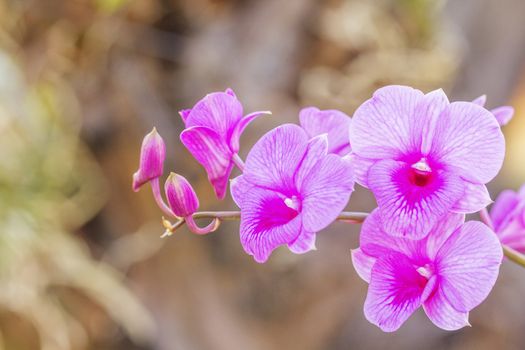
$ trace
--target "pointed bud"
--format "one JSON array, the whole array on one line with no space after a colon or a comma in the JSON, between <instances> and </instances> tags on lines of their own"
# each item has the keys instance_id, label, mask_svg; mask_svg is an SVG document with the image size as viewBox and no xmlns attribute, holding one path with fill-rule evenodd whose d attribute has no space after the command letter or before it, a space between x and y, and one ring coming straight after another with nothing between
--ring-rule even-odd
<instances>
[{"instance_id":1,"label":"pointed bud","mask_svg":"<svg viewBox=\"0 0 525 350\"><path fill-rule=\"evenodd\" d=\"M163 140L154 127L151 132L145 136L142 144L140 158L140 165L138 171L134 173L132 188L136 193L142 185L152 180L162 176L165 157L165 145Z\"/></svg>"},{"instance_id":2,"label":"pointed bud","mask_svg":"<svg viewBox=\"0 0 525 350\"><path fill-rule=\"evenodd\" d=\"M185 218L190 216L197 211L199 204L198 198L190 183L182 176L172 172L165 183L165 192L169 206L175 215L179 217Z\"/></svg>"}]
</instances>

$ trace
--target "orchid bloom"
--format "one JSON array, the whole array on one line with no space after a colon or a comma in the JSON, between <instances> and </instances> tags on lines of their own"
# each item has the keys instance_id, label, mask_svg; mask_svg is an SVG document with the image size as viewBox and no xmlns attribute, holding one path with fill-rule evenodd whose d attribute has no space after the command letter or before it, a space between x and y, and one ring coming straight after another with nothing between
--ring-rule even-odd
<instances>
[{"instance_id":1,"label":"orchid bloom","mask_svg":"<svg viewBox=\"0 0 525 350\"><path fill-rule=\"evenodd\" d=\"M185 125L185 130L179 135L182 142L193 156L207 171L208 178L213 187L218 198L223 199L225 195L230 175L235 162L242 167L238 162L239 142L242 133L249 123L262 114L267 114L271 112L254 112L243 117L243 107L231 89L228 89L224 92L216 92L207 95L202 99L191 109L183 110L180 114Z\"/></svg>"},{"instance_id":2,"label":"orchid bloom","mask_svg":"<svg viewBox=\"0 0 525 350\"><path fill-rule=\"evenodd\" d=\"M177 219L174 224L163 218L165 232L161 237L169 236L184 224L197 235L215 232L222 220L240 220L240 241L243 248L258 263L265 263L276 248L286 246L292 253L301 254L315 249L316 235L336 220L352 223L362 223L359 248L352 250L352 262L359 276L369 284L364 310L365 317L385 332L396 331L420 306L435 325L446 330L456 330L468 325L469 312L483 302L495 284L504 253L511 260L525 267L525 257L511 248L525 253L525 184L518 193L508 190L500 193L489 214L485 208L491 201L486 185L501 169L505 151L505 141L500 128L512 118L513 108L505 106L490 110L484 108L486 97L482 96L471 102L450 102L442 89L426 93L406 86L388 86L378 90L356 110L352 118L339 111L306 107L299 112L300 125L284 124L266 133L251 149L244 164L239 155L240 136L249 123L264 112L256 112L243 116L243 107L231 89L207 95L192 108L180 112L186 128L179 136L183 144L204 168L218 198L225 198L233 166L237 166L243 173L231 180L230 194L241 211L199 211L199 200L191 184L181 175L171 173L164 185L167 205L160 191L159 179L162 175L165 156L165 144L154 128L142 143L139 169L133 176L133 190L137 191L145 183L150 182L156 202L165 213ZM372 191L379 206L371 213L342 212L350 199L356 181ZM482 222L465 222L465 214L480 211ZM212 218L210 225L200 228L194 220Z\"/></svg>"},{"instance_id":3,"label":"orchid bloom","mask_svg":"<svg viewBox=\"0 0 525 350\"><path fill-rule=\"evenodd\" d=\"M301 126L310 138L326 133L328 136L328 153L334 153L343 156L351 152L351 148L349 138L349 131L351 123L351 118L347 115L337 110L320 110L315 107L309 107L301 110L299 116Z\"/></svg>"},{"instance_id":4,"label":"orchid bloom","mask_svg":"<svg viewBox=\"0 0 525 350\"><path fill-rule=\"evenodd\" d=\"M514 114L514 108L510 106L501 106L490 110L490 111L494 116L498 122L500 126L504 126L509 123L512 118ZM486 95L482 95L472 101L474 103L484 107L486 102Z\"/></svg>"},{"instance_id":5,"label":"orchid bloom","mask_svg":"<svg viewBox=\"0 0 525 350\"><path fill-rule=\"evenodd\" d=\"M287 245L292 252L299 254L315 249L315 234L334 221L347 204L354 185L354 178L352 166L349 160L327 152L328 144L326 134L310 139L304 130L296 125L286 124L272 130L265 135L254 145L247 158L244 173L232 181L231 188L233 198L241 210L240 237L242 245L247 253L253 256L258 263L265 262L274 249L281 245Z\"/></svg>"},{"instance_id":6,"label":"orchid bloom","mask_svg":"<svg viewBox=\"0 0 525 350\"><path fill-rule=\"evenodd\" d=\"M360 238L360 248L352 251L353 264L360 277L370 284L364 307L365 317L384 331L391 332L397 330L421 305L432 322L437 326L446 330L455 330L468 325L468 313L487 297L496 281L502 259L502 249L496 236L485 224L473 221L464 223L464 214L449 214L423 239L418 241L393 236L385 231L381 222L382 218L377 208L365 221L362 227Z\"/></svg>"},{"instance_id":7,"label":"orchid bloom","mask_svg":"<svg viewBox=\"0 0 525 350\"><path fill-rule=\"evenodd\" d=\"M462 213L473 213L487 206L491 200L485 184L495 177L502 165L505 149L505 141L499 125L493 115L487 110L472 102L456 102L450 103L442 90L437 90L425 95L420 91L406 86L387 86L376 91L372 98L362 104L354 113L350 135L358 182L372 191L376 198L385 231L393 235L417 239L424 238L439 219L449 212Z\"/></svg>"},{"instance_id":8,"label":"orchid bloom","mask_svg":"<svg viewBox=\"0 0 525 350\"><path fill-rule=\"evenodd\" d=\"M490 212L490 216L494 230L502 243L520 252L525 253L525 185L517 192L510 190L506 190L500 193L492 207Z\"/></svg>"}]
</instances>

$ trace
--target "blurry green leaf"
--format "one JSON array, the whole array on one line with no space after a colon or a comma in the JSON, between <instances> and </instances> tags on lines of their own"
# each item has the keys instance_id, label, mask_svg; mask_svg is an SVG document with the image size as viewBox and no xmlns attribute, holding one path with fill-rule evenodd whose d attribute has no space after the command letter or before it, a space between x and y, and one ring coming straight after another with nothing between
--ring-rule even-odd
<instances>
[{"instance_id":1,"label":"blurry green leaf","mask_svg":"<svg viewBox=\"0 0 525 350\"><path fill-rule=\"evenodd\" d=\"M125 5L131 1L129 0L94 0L97 7L100 11L107 13L112 13L119 10L120 9Z\"/></svg>"}]
</instances>

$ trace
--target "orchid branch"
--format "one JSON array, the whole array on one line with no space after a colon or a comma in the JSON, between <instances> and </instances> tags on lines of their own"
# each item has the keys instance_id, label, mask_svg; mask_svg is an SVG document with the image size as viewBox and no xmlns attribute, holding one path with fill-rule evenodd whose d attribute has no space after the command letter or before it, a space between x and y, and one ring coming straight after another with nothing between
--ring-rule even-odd
<instances>
[{"instance_id":1,"label":"orchid branch","mask_svg":"<svg viewBox=\"0 0 525 350\"><path fill-rule=\"evenodd\" d=\"M241 211L201 211L201 212L197 212L192 215L192 219L212 219L217 221L216 224L218 226L221 221L236 221L241 219ZM369 214L365 212L351 212L345 211L340 213L336 220L339 221L355 224L359 224L363 222ZM510 260L519 265L525 268L525 256L517 251L503 244L501 245L505 256ZM181 219L173 224L167 220L163 218L163 225L166 230L164 234L161 237L171 236L176 230L185 224L186 219ZM479 212L483 222L493 229L492 224L487 213L483 213L486 209Z\"/></svg>"},{"instance_id":2,"label":"orchid branch","mask_svg":"<svg viewBox=\"0 0 525 350\"><path fill-rule=\"evenodd\" d=\"M200 212L196 212L191 216L193 220L198 219L211 219L215 221L216 229L217 229L221 221L238 221L241 217L241 211L202 211ZM335 220L355 224L362 223L368 215L368 213L360 212L342 212ZM160 236L163 238L172 235L175 231L186 223L186 218L181 218L173 224L167 219L163 218L162 221L164 227L166 231Z\"/></svg>"}]
</instances>

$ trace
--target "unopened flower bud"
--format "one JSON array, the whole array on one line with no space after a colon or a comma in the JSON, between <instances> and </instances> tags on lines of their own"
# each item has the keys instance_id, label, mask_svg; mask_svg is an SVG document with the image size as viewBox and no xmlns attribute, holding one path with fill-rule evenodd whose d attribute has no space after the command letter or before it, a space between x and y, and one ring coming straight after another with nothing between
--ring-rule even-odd
<instances>
[{"instance_id":1,"label":"unopened flower bud","mask_svg":"<svg viewBox=\"0 0 525 350\"><path fill-rule=\"evenodd\" d=\"M197 211L199 204L198 198L190 183L182 176L172 172L165 183L165 192L169 207L176 216L185 218L190 216Z\"/></svg>"},{"instance_id":2,"label":"unopened flower bud","mask_svg":"<svg viewBox=\"0 0 525 350\"><path fill-rule=\"evenodd\" d=\"M163 140L154 127L151 132L145 136L142 144L140 158L140 163L138 171L134 173L132 188L136 193L142 185L154 179L156 179L162 176L165 157L165 145Z\"/></svg>"}]
</instances>

